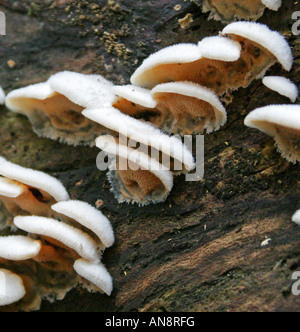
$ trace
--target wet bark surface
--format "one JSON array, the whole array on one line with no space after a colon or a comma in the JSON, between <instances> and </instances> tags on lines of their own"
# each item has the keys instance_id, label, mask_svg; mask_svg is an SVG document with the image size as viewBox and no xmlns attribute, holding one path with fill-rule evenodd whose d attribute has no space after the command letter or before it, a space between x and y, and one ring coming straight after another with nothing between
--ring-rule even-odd
<instances>
[{"instance_id":1,"label":"wet bark surface","mask_svg":"<svg viewBox=\"0 0 300 332\"><path fill-rule=\"evenodd\" d=\"M300 269L300 228L291 222L291 216L300 206L299 165L293 165L284 160L276 150L273 139L258 131L245 127L243 123L245 116L255 108L271 104L284 104L290 101L263 87L261 81L255 81L250 87L233 92L233 102L228 108L228 123L218 132L205 136L205 178L198 182L186 182L184 176L176 178L174 189L165 203L142 208L132 205L118 204L112 195L105 173L97 170L95 161L99 150L85 147L72 147L38 137L34 134L27 119L0 107L0 154L15 163L47 172L59 178L69 190L72 199L79 199L94 205L99 200L104 201L101 210L112 222L116 237L116 245L105 252L103 261L114 279L114 291L111 297L89 293L80 289L72 290L64 300L51 304L43 301L41 311L296 311L300 311L300 298L291 294L292 273ZM62 70L100 74L118 84L125 84L142 60L155 51L172 44L186 42L197 42L206 36L217 35L224 25L215 21L207 21L208 15L201 12L200 1L167 0L147 1L124 0L114 1L99 0L91 1L18 1L0 0L0 8L7 16L7 36L0 36L0 84L7 92L26 85L46 80L50 75ZM295 59L293 70L288 74L277 64L268 73L272 75L285 75L299 85L300 39L292 34L292 13L300 7L293 1L285 1L279 12L267 11L259 21L284 34L292 46ZM185 27L178 21L188 15L193 18ZM272 240L265 248L260 245L266 239ZM11 59L16 64L12 69L7 64Z\"/></svg>"}]
</instances>

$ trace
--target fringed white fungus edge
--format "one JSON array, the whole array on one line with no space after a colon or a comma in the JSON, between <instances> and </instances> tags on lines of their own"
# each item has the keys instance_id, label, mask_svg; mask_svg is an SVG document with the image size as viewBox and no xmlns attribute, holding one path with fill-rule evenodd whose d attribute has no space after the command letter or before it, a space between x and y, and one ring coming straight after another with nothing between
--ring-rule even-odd
<instances>
[{"instance_id":1,"label":"fringed white fungus edge","mask_svg":"<svg viewBox=\"0 0 300 332\"><path fill-rule=\"evenodd\" d=\"M279 76L266 76L268 77L264 77L263 82L264 85L270 89L277 92L282 95L290 99L292 103L295 103L298 97L299 93L298 87L292 81L287 78Z\"/></svg>"},{"instance_id":2,"label":"fringed white fungus edge","mask_svg":"<svg viewBox=\"0 0 300 332\"><path fill-rule=\"evenodd\" d=\"M243 37L256 43L260 45L266 49L273 54L286 70L289 71L292 69L293 61L293 57L291 49L287 41L279 32L273 31L267 26L259 23L249 22L236 22L226 26L221 34L226 35L237 35Z\"/></svg>"},{"instance_id":3,"label":"fringed white fungus edge","mask_svg":"<svg viewBox=\"0 0 300 332\"><path fill-rule=\"evenodd\" d=\"M114 234L111 224L107 217L105 216L99 211L96 208L85 202L79 201L73 201L68 201L60 202L50 207L55 211L66 216L75 220L82 225L91 230L97 235L106 248L111 247L115 241Z\"/></svg>"},{"instance_id":4,"label":"fringed white fungus edge","mask_svg":"<svg viewBox=\"0 0 300 332\"><path fill-rule=\"evenodd\" d=\"M5 287L4 291L0 292L0 306L6 306L17 302L23 298L26 294L26 291L23 282L22 278L17 275L6 269L0 269L0 277L4 277L3 278L5 282Z\"/></svg>"},{"instance_id":5,"label":"fringed white fungus edge","mask_svg":"<svg viewBox=\"0 0 300 332\"><path fill-rule=\"evenodd\" d=\"M62 243L68 247L74 250L82 257L90 261L99 262L101 257L97 243L87 234L78 229L53 219L41 217L29 216L24 217L18 217L14 218L14 224L19 228L29 233L38 235L45 236L52 238Z\"/></svg>"},{"instance_id":6,"label":"fringed white fungus edge","mask_svg":"<svg viewBox=\"0 0 300 332\"><path fill-rule=\"evenodd\" d=\"M4 157L0 157L0 174L5 177L20 182L24 184L35 188L40 189L50 194L56 201L60 201L69 200L69 195L64 187L60 181L53 177L45 173L20 166L7 161Z\"/></svg>"}]
</instances>

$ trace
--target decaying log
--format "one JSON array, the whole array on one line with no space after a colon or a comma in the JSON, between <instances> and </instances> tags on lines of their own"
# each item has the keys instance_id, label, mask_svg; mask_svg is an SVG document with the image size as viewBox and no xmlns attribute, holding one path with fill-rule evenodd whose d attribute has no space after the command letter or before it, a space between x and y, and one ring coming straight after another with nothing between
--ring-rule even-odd
<instances>
[{"instance_id":1,"label":"decaying log","mask_svg":"<svg viewBox=\"0 0 300 332\"><path fill-rule=\"evenodd\" d=\"M33 132L27 119L0 107L0 154L13 162L50 173L56 176L65 184L73 199L79 199L94 205L102 199L101 211L112 221L116 237L116 245L105 252L104 262L114 279L114 291L111 297L87 292L79 289L71 291L64 300L51 304L44 301L41 311L276 311L300 311L300 298L291 294L292 273L300 269L300 228L291 222L292 214L300 208L299 165L293 165L284 160L276 150L272 138L244 126L243 122L246 115L257 107L289 101L264 87L261 81L255 81L250 87L233 92L233 101L228 108L228 123L219 131L205 137L205 178L199 182L186 182L184 176L176 178L174 189L165 203L142 208L132 205L118 205L111 192L105 172L98 172L95 161L99 150L85 147L76 148L38 137ZM89 74L97 73L118 84L128 83L130 76L144 58L157 50L172 44L184 42L197 42L205 36L216 35L225 26L220 22L207 20L208 15L201 12L201 1L165 0L150 1L122 0L75 1L70 0L44 1L21 1L1 0L0 7L7 17L7 36L0 36L0 85L8 92L16 88L45 80L52 74L62 70L70 70ZM286 1L278 12L267 11L259 21L284 34L292 46L296 64L290 73L284 72L278 64L269 71L270 75L283 75L300 84L300 38L292 34L292 13L298 9L294 1ZM193 18L185 26L179 20L188 16ZM266 247L260 246L265 239L272 239ZM9 66L7 61L13 61L14 66Z\"/></svg>"}]
</instances>

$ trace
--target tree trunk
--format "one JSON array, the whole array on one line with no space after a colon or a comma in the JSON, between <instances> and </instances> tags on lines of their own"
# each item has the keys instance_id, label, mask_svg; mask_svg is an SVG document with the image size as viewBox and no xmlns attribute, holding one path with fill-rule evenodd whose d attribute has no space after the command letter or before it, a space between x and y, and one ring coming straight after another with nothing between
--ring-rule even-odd
<instances>
[{"instance_id":1,"label":"tree trunk","mask_svg":"<svg viewBox=\"0 0 300 332\"><path fill-rule=\"evenodd\" d=\"M103 261L114 279L114 291L111 297L88 293L80 289L72 290L64 300L52 304L43 301L41 311L295 311L300 311L300 298L291 293L293 271L300 270L300 228L291 222L292 214L300 208L299 165L293 165L284 160L276 150L273 139L258 131L250 129L243 124L245 116L255 108L271 104L290 103L287 99L267 90L258 79L248 89L241 89L233 93L233 102L228 107L228 123L218 132L205 136L205 178L198 182L186 182L184 176L176 178L174 189L165 203L142 208L132 205L118 204L111 193L106 174L96 169L96 157L100 150L83 147L72 147L35 136L27 118L11 113L2 106L0 116L0 154L14 163L51 173L64 183L73 199L79 199L94 205L99 198L104 202L100 209L112 222L116 237L116 244L104 254ZM6 13L8 34L0 37L0 83L6 92L33 83L44 81L52 74L64 70L100 74L117 84L127 84L131 75L144 58L162 48L176 43L197 42L206 36L217 35L225 25L210 19L201 11L201 1L165 0L148 1L124 0L112 0L79 1L75 0L27 1L0 0L0 10ZM268 73L288 77L299 85L300 39L291 33L292 13L297 10L295 1L286 1L278 12L267 11L259 21L284 34L292 46L295 59L293 70L288 74L277 64ZM185 28L180 25L179 20L190 13L193 19ZM273 240L263 248L261 243L268 238ZM10 59L16 64L12 69L7 65Z\"/></svg>"}]
</instances>

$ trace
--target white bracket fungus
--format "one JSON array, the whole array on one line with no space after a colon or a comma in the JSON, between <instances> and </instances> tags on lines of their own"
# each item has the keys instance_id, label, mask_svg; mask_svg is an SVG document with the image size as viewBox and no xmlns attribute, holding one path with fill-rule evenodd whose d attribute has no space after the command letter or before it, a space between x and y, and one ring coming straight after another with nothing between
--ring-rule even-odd
<instances>
[{"instance_id":1,"label":"white bracket fungus","mask_svg":"<svg viewBox=\"0 0 300 332\"><path fill-rule=\"evenodd\" d=\"M215 36L211 37L207 37L202 40L198 43L199 50L202 57L207 59L231 62L237 61L241 55L241 47L239 43L227 38L220 36Z\"/></svg>"},{"instance_id":2,"label":"white bracket fungus","mask_svg":"<svg viewBox=\"0 0 300 332\"><path fill-rule=\"evenodd\" d=\"M268 58L269 66L273 64L274 60L276 60L282 65L285 70L290 71L293 64L293 57L291 49L287 41L280 33L273 31L267 26L262 24L251 22L236 22L226 26L223 30L223 35L227 35L243 44L242 49L248 48L248 52L252 55L255 61L262 62L262 55ZM261 76L269 68L264 64L261 69ZM257 47L260 51L258 53Z\"/></svg>"},{"instance_id":3,"label":"white bracket fungus","mask_svg":"<svg viewBox=\"0 0 300 332\"><path fill-rule=\"evenodd\" d=\"M136 142L156 150L174 159L178 163L183 164L183 170L189 172L195 168L195 162L192 154L182 142L180 139L174 136L171 137L163 133L157 128L147 123L142 122L127 115L114 108L110 107L111 108L104 108L100 110L86 110L82 113L90 119L106 127L119 134L131 140L131 143Z\"/></svg>"},{"instance_id":4,"label":"white bracket fungus","mask_svg":"<svg viewBox=\"0 0 300 332\"><path fill-rule=\"evenodd\" d=\"M152 91L131 85L123 86L117 86L112 88L112 92L117 95L117 100L113 103L113 107L130 116L154 125L169 134L180 134L181 136L199 133L203 133L205 130L209 133L220 128L226 121L226 111L216 95L210 90L199 85L188 82L176 82L158 85ZM229 44L236 43L228 39L217 37L229 41Z\"/></svg>"},{"instance_id":5,"label":"white bracket fungus","mask_svg":"<svg viewBox=\"0 0 300 332\"><path fill-rule=\"evenodd\" d=\"M22 195L28 188L24 185L16 181L2 177L0 177L0 196L2 196L10 198L16 198Z\"/></svg>"},{"instance_id":6,"label":"white bracket fungus","mask_svg":"<svg viewBox=\"0 0 300 332\"><path fill-rule=\"evenodd\" d=\"M8 161L2 157L0 157L0 174L5 177L22 183L28 186L35 188L40 189L45 192L52 196L56 201L61 201L69 199L69 195L64 187L60 181L53 177L43 172L34 170L17 165L12 163Z\"/></svg>"},{"instance_id":7,"label":"white bracket fungus","mask_svg":"<svg viewBox=\"0 0 300 332\"><path fill-rule=\"evenodd\" d=\"M270 30L268 26L262 24L250 22L236 22L225 27L222 33L227 36L239 42L242 47L242 55L238 61L228 64L226 71L227 77L226 84L228 90L233 90L242 87L247 87L253 80L261 78L264 76L268 69L278 61L282 65L285 70L290 71L293 64L293 57L291 49L287 41L280 33Z\"/></svg>"},{"instance_id":8,"label":"white bracket fungus","mask_svg":"<svg viewBox=\"0 0 300 332\"><path fill-rule=\"evenodd\" d=\"M110 295L113 287L112 278L104 266L100 261L103 249L112 245L114 241L114 236L112 228L107 218L99 211L85 202L77 201L58 202L53 208L57 215L62 221L42 217L32 216L23 217L19 216L14 218L14 224L20 229L29 233L33 237L19 236L0 237L0 262L1 266L17 272L22 271L20 275L25 285L27 293L21 303L15 303L21 299L16 297L11 301L7 301L7 296L12 296L8 292L5 299L1 293L1 270L0 274L0 302L5 306L13 303L17 304L10 309L14 310L20 307L24 310L38 310L42 299L63 299L69 290L80 284L90 291L100 291ZM76 223L85 226L84 230L78 229ZM102 242L99 245L99 238ZM38 276L43 276L40 280ZM98 241L93 239L97 237Z\"/></svg>"},{"instance_id":9,"label":"white bracket fungus","mask_svg":"<svg viewBox=\"0 0 300 332\"><path fill-rule=\"evenodd\" d=\"M113 282L112 278L103 264L101 263L96 264L85 260L84 259L80 259L75 261L74 267L75 271L83 278L94 285L99 289L109 296L111 295L113 288Z\"/></svg>"},{"instance_id":10,"label":"white bracket fungus","mask_svg":"<svg viewBox=\"0 0 300 332\"><path fill-rule=\"evenodd\" d=\"M112 107L117 109L123 113L142 121L151 122L152 124L156 124L159 117L160 113L156 108L157 103L153 98L150 90L139 87L132 85L127 85L123 86L114 86L110 91L115 94L116 98L112 104Z\"/></svg>"},{"instance_id":11,"label":"white bracket fungus","mask_svg":"<svg viewBox=\"0 0 300 332\"><path fill-rule=\"evenodd\" d=\"M158 85L152 90L153 97L157 102L157 108L161 114L160 126L167 132L184 135L196 133L202 133L206 130L207 133L217 130L227 122L227 114L224 107L215 93L208 89L196 84L188 82L175 82Z\"/></svg>"},{"instance_id":12,"label":"white bracket fungus","mask_svg":"<svg viewBox=\"0 0 300 332\"><path fill-rule=\"evenodd\" d=\"M6 306L10 305L19 301L26 295L26 291L24 286L23 281L19 276L6 269L0 269L0 276L2 285L1 286L5 289L1 289L0 296L0 306Z\"/></svg>"},{"instance_id":13,"label":"white bracket fungus","mask_svg":"<svg viewBox=\"0 0 300 332\"><path fill-rule=\"evenodd\" d=\"M267 76L269 77L264 77L263 82L264 85L270 89L275 91L284 96L290 99L292 103L295 103L298 97L299 93L298 87L292 81L287 78L279 76Z\"/></svg>"},{"instance_id":14,"label":"white bracket fungus","mask_svg":"<svg viewBox=\"0 0 300 332\"><path fill-rule=\"evenodd\" d=\"M31 259L37 256L41 249L42 245L40 241L37 241L25 236L8 236L6 237L0 237L0 258L8 260L17 261L21 261Z\"/></svg>"},{"instance_id":15,"label":"white bracket fungus","mask_svg":"<svg viewBox=\"0 0 300 332\"><path fill-rule=\"evenodd\" d=\"M266 7L272 10L276 11L280 8L282 4L282 0L204 0L203 7L203 13L210 12L210 19L220 20L224 22L228 22L233 21L237 19L252 20L256 20L262 16L264 12Z\"/></svg>"},{"instance_id":16,"label":"white bracket fungus","mask_svg":"<svg viewBox=\"0 0 300 332\"><path fill-rule=\"evenodd\" d=\"M102 136L96 139L96 146L107 153L118 157L117 164L115 165L110 165L109 179L112 186L112 190L115 196L120 203L126 202L129 203L137 203L141 206L164 201L167 197L172 189L173 185L173 175L169 170L155 159L149 157L149 155L127 146L119 144L118 140L110 136ZM119 167L121 163L123 167Z\"/></svg>"},{"instance_id":17,"label":"white bracket fungus","mask_svg":"<svg viewBox=\"0 0 300 332\"><path fill-rule=\"evenodd\" d=\"M143 87L152 89L157 85L164 83L187 81L199 84L213 90L216 94L221 95L227 92L232 91L241 87L247 87L255 78L261 78L272 65L277 61L281 63L284 68L289 71L292 67L293 63L293 57L291 49L283 36L279 33L271 30L266 26L261 24L250 22L238 22L227 25L224 29L221 36L210 37L206 38L199 42L198 47L198 54L193 44L180 44L171 46L161 50L153 54L144 61L131 77L131 83Z\"/></svg>"},{"instance_id":18,"label":"white bracket fungus","mask_svg":"<svg viewBox=\"0 0 300 332\"><path fill-rule=\"evenodd\" d=\"M112 86L111 91L115 96L116 94L116 98L113 102L112 106L116 108L121 110L124 114L132 115L125 112L128 107L131 112L132 104L136 104L136 107L140 106L146 109L154 109L156 106L156 102L153 98L150 90L136 86L132 85L126 85L122 86ZM125 105L129 103L131 105Z\"/></svg>"},{"instance_id":19,"label":"white bracket fungus","mask_svg":"<svg viewBox=\"0 0 300 332\"><path fill-rule=\"evenodd\" d=\"M92 206L85 202L79 201L63 201L65 202L60 202L52 206L52 210L56 211L58 213L66 216L74 220L90 230L98 236L105 248L111 247L113 244L115 239L113 230L110 221L98 210Z\"/></svg>"},{"instance_id":20,"label":"white bracket fungus","mask_svg":"<svg viewBox=\"0 0 300 332\"><path fill-rule=\"evenodd\" d=\"M300 162L300 105L272 105L265 107L256 109L247 116L244 123L249 127L258 129L274 138L278 149L284 158L293 163Z\"/></svg>"},{"instance_id":21,"label":"white bracket fungus","mask_svg":"<svg viewBox=\"0 0 300 332\"><path fill-rule=\"evenodd\" d=\"M193 82L209 88L218 94L223 95L228 89L226 82L227 74L226 72L228 64L239 59L241 52L241 46L232 40L221 37L210 37L205 39L197 45L187 44L180 44L168 47L159 51L148 58L143 63L135 72L130 79L133 84L152 89L159 84L172 82L185 81ZM188 56L189 53L193 55L191 60Z\"/></svg>"},{"instance_id":22,"label":"white bracket fungus","mask_svg":"<svg viewBox=\"0 0 300 332\"><path fill-rule=\"evenodd\" d=\"M55 203L61 201L69 200L69 195L60 181L53 177L45 173L38 171L22 167L12 163L1 157L0 158L0 175L4 176L0 178L0 199L4 204L8 211L15 216L21 214L32 214L46 216L51 216L51 211L50 206Z\"/></svg>"},{"instance_id":23,"label":"white bracket fungus","mask_svg":"<svg viewBox=\"0 0 300 332\"><path fill-rule=\"evenodd\" d=\"M181 65L193 63L198 60L202 58L198 47L194 44L176 44L163 49L153 54L149 58L145 59L141 66L135 71L131 78L131 84L147 88L152 88L158 84L167 82L172 81L173 72L177 71ZM179 79L182 80L188 80L187 79Z\"/></svg>"},{"instance_id":24,"label":"white bracket fungus","mask_svg":"<svg viewBox=\"0 0 300 332\"><path fill-rule=\"evenodd\" d=\"M292 221L298 225L300 226L300 210L299 210L297 211L296 211L292 218Z\"/></svg>"},{"instance_id":25,"label":"white bracket fungus","mask_svg":"<svg viewBox=\"0 0 300 332\"><path fill-rule=\"evenodd\" d=\"M10 92L6 98L6 105L11 111L22 114L27 116L31 122L34 130L38 135L73 145L94 145L95 138L104 133L102 128L89 121L81 113L85 108L98 106L100 105L105 106L111 104L115 96L109 91L113 84L99 75L87 75L71 72L60 72L50 77L47 82L36 84Z\"/></svg>"},{"instance_id":26,"label":"white bracket fungus","mask_svg":"<svg viewBox=\"0 0 300 332\"><path fill-rule=\"evenodd\" d=\"M20 217L14 217L14 223L18 228L23 230L29 233L47 237L55 240L59 242L78 253L82 257L90 261L99 262L101 257L97 243L87 234L76 228L66 224L53 219L41 217L32 216Z\"/></svg>"},{"instance_id":27,"label":"white bracket fungus","mask_svg":"<svg viewBox=\"0 0 300 332\"><path fill-rule=\"evenodd\" d=\"M276 11L280 10L279 9L282 5L282 0L261 0L261 1L265 6L271 10Z\"/></svg>"}]
</instances>

